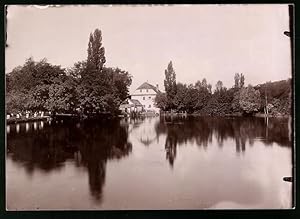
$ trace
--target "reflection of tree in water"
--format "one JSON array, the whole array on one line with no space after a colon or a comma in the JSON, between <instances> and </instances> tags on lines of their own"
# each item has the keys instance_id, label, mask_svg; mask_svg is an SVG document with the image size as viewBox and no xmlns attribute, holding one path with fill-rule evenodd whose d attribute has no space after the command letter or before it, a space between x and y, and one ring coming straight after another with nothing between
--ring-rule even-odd
<instances>
[{"instance_id":1,"label":"reflection of tree in water","mask_svg":"<svg viewBox=\"0 0 300 219\"><path fill-rule=\"evenodd\" d=\"M246 151L246 144L248 140L250 146L253 146L255 140L258 139L262 141L266 146L270 145L274 142L281 146L291 146L291 142L288 135L288 124L287 119L270 118L267 126L265 119L261 118L245 117L224 118L204 117L189 117L185 118L181 117L161 117L160 122L156 124L156 131L158 135L163 134L167 135L165 144L166 152L166 156L171 166L173 166L176 155L176 146L188 143L186 142L195 143L200 147L206 148L212 141L212 136L217 140L219 147L223 147L223 142L228 139L234 139L237 153L244 152Z\"/></svg>"},{"instance_id":2,"label":"reflection of tree in water","mask_svg":"<svg viewBox=\"0 0 300 219\"><path fill-rule=\"evenodd\" d=\"M195 119L191 117L186 118L178 117L162 117L159 123L156 124L156 131L158 135L163 133L167 135L165 144L166 158L169 162L171 166L173 166L177 151L177 145L187 144L189 142L191 143L196 142L198 146L203 146L205 149L208 145L208 142L211 142L212 138L210 128L206 122L206 121L202 120L201 125L197 125L200 123L195 122Z\"/></svg>"},{"instance_id":3,"label":"reflection of tree in water","mask_svg":"<svg viewBox=\"0 0 300 219\"><path fill-rule=\"evenodd\" d=\"M102 190L105 181L105 177L106 163L108 159L119 159L123 157L128 155L131 151L132 147L131 143L127 142L127 133L124 128L117 123L109 123L103 124L91 124L87 123L83 125L80 132L80 137L81 141L78 146L82 156L82 161L83 165L87 167L89 175L89 181L91 193L96 200L101 200Z\"/></svg>"},{"instance_id":4,"label":"reflection of tree in water","mask_svg":"<svg viewBox=\"0 0 300 219\"><path fill-rule=\"evenodd\" d=\"M54 169L58 169L63 166L61 164L68 158L72 158L72 151L64 149L71 145L69 136L72 129L66 129L59 125L53 124L51 127L47 125L41 130L33 130L32 128L27 132L25 132L25 124L21 124L20 133L16 133L13 124L10 132L7 136L7 149L12 160L23 164L30 175L36 167L43 171L48 172ZM30 125L33 126L32 122Z\"/></svg>"},{"instance_id":5,"label":"reflection of tree in water","mask_svg":"<svg viewBox=\"0 0 300 219\"><path fill-rule=\"evenodd\" d=\"M105 180L106 161L110 159L119 159L129 154L132 149L132 145L128 141L128 135L126 129L120 126L119 121L112 121L105 123L81 123L79 127L74 124L59 124L45 125L43 129L35 131L31 130L27 132L21 130L19 134L13 131L8 134L7 143L8 155L16 162L25 166L29 175L37 168L46 172L58 170L67 159L73 159L76 166L82 166L87 167L89 179L89 187L92 195L96 200L101 201L102 190Z\"/></svg>"},{"instance_id":6,"label":"reflection of tree in water","mask_svg":"<svg viewBox=\"0 0 300 219\"><path fill-rule=\"evenodd\" d=\"M166 158L169 162L172 167L173 167L174 161L176 157L177 141L177 136L175 132L174 133L174 128L172 127L168 133L165 145L166 154Z\"/></svg>"}]
</instances>

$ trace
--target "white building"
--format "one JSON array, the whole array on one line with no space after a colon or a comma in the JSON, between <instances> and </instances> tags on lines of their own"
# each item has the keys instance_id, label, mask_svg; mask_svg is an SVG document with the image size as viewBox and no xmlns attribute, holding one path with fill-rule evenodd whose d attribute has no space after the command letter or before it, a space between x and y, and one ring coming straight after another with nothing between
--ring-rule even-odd
<instances>
[{"instance_id":1,"label":"white building","mask_svg":"<svg viewBox=\"0 0 300 219\"><path fill-rule=\"evenodd\" d=\"M154 102L156 95L160 92L158 88L158 84L156 87L152 85L147 82L145 82L137 88L131 95L131 99L134 99L139 101L143 106L144 110L149 112L150 111L154 112L159 113L159 108L155 107Z\"/></svg>"}]
</instances>

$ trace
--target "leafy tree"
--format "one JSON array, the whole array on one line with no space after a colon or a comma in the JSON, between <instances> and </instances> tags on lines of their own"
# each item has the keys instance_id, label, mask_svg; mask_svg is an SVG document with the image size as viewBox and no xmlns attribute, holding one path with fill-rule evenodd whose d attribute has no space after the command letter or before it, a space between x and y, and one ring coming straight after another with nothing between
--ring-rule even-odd
<instances>
[{"instance_id":1,"label":"leafy tree","mask_svg":"<svg viewBox=\"0 0 300 219\"><path fill-rule=\"evenodd\" d=\"M240 98L239 102L241 109L247 114L249 114L260 111L259 110L261 105L260 98L260 94L259 90L255 90L251 85L248 85L248 87L244 88L241 89L240 94Z\"/></svg>"},{"instance_id":2,"label":"leafy tree","mask_svg":"<svg viewBox=\"0 0 300 219\"><path fill-rule=\"evenodd\" d=\"M78 87L77 88L77 92L79 95L79 104L85 113L89 112L98 112L96 113L104 112L108 112L115 113L122 101L126 99L129 95L129 91L128 89L132 82L131 77L129 73L118 68L110 68L104 67L100 74L93 72L89 72L87 77L81 79ZM88 69L81 69L82 65L76 67L81 68L74 71L86 73L84 72L88 72Z\"/></svg>"},{"instance_id":3,"label":"leafy tree","mask_svg":"<svg viewBox=\"0 0 300 219\"><path fill-rule=\"evenodd\" d=\"M212 85L210 84L209 83L207 87L209 94L212 94Z\"/></svg>"},{"instance_id":4,"label":"leafy tree","mask_svg":"<svg viewBox=\"0 0 300 219\"><path fill-rule=\"evenodd\" d=\"M120 99L121 102L125 100L128 97L129 93L129 89L128 89L132 82L132 78L130 74L126 71L124 71L118 68L106 68L106 71L111 75L112 79L111 79L113 84L114 90L114 96Z\"/></svg>"},{"instance_id":5,"label":"leafy tree","mask_svg":"<svg viewBox=\"0 0 300 219\"><path fill-rule=\"evenodd\" d=\"M195 84L195 88L198 90L202 89L202 83L198 80Z\"/></svg>"},{"instance_id":6,"label":"leafy tree","mask_svg":"<svg viewBox=\"0 0 300 219\"><path fill-rule=\"evenodd\" d=\"M203 95L198 95L202 92L194 88L194 87L191 83L187 88L187 92L186 97L184 101L184 104L185 102L187 112L192 113L198 108L200 107L199 102L201 105L201 101L200 103L199 100L202 96Z\"/></svg>"},{"instance_id":7,"label":"leafy tree","mask_svg":"<svg viewBox=\"0 0 300 219\"><path fill-rule=\"evenodd\" d=\"M173 100L174 106L179 111L183 111L187 110L188 106L188 90L187 86L181 83L179 83L175 86L177 86L176 90L177 92L175 97L174 98L174 102Z\"/></svg>"},{"instance_id":8,"label":"leafy tree","mask_svg":"<svg viewBox=\"0 0 300 219\"><path fill-rule=\"evenodd\" d=\"M65 71L59 66L49 64L46 59L36 62L31 57L25 61L24 65L16 68L10 73L8 75L8 85L9 87L7 96L8 98L7 107L12 111L35 110L45 110L45 103L49 96L49 87L53 84L58 83L61 77L65 77ZM14 99L18 104L10 104L10 100ZM26 96L26 98L23 97Z\"/></svg>"},{"instance_id":9,"label":"leafy tree","mask_svg":"<svg viewBox=\"0 0 300 219\"><path fill-rule=\"evenodd\" d=\"M76 62L72 68L67 69L67 74L72 77L77 79L81 79L82 78L85 73L86 75L87 66L87 62L85 61L78 61L80 62Z\"/></svg>"},{"instance_id":10,"label":"leafy tree","mask_svg":"<svg viewBox=\"0 0 300 219\"><path fill-rule=\"evenodd\" d=\"M279 100L280 104L275 104L274 109L271 110L274 112L278 112L278 114L282 114L287 115L291 114L291 104L292 100L291 95L292 88L291 79L286 79L288 80L283 80L274 82L270 82L270 81L260 85L257 85L256 88L260 91L261 95L261 105L265 110L267 105L270 103L273 104L275 100L275 99Z\"/></svg>"},{"instance_id":11,"label":"leafy tree","mask_svg":"<svg viewBox=\"0 0 300 219\"><path fill-rule=\"evenodd\" d=\"M18 90L13 90L11 91L6 93L6 107L7 113L11 113L15 114L21 111L27 110L26 109L26 107L25 107L28 101L28 97L25 93L17 91Z\"/></svg>"},{"instance_id":12,"label":"leafy tree","mask_svg":"<svg viewBox=\"0 0 300 219\"><path fill-rule=\"evenodd\" d=\"M13 88L11 81L12 79L10 78L12 78L10 74L7 74L5 79L6 91L8 94Z\"/></svg>"},{"instance_id":13,"label":"leafy tree","mask_svg":"<svg viewBox=\"0 0 300 219\"><path fill-rule=\"evenodd\" d=\"M194 84L196 85L191 84L187 86L186 84L179 83L178 82L176 91L177 91L176 95L174 99L174 107L175 107L177 111L186 111L190 113L201 110L207 103L211 95L209 91L205 78L202 82L198 81Z\"/></svg>"},{"instance_id":14,"label":"leafy tree","mask_svg":"<svg viewBox=\"0 0 300 219\"><path fill-rule=\"evenodd\" d=\"M241 108L240 107L240 101L239 103L240 99L240 91L238 91L234 93L234 95L231 106L232 106L232 112L235 113L240 112Z\"/></svg>"},{"instance_id":15,"label":"leafy tree","mask_svg":"<svg viewBox=\"0 0 300 219\"><path fill-rule=\"evenodd\" d=\"M208 81L204 78L201 83L199 80L195 83L195 89L205 91L211 92L211 85L206 82Z\"/></svg>"},{"instance_id":16,"label":"leafy tree","mask_svg":"<svg viewBox=\"0 0 300 219\"><path fill-rule=\"evenodd\" d=\"M234 77L234 83L235 81L234 86L235 89L239 89L243 87L244 87L245 79L244 75L241 73L242 74L236 73Z\"/></svg>"},{"instance_id":17,"label":"leafy tree","mask_svg":"<svg viewBox=\"0 0 300 219\"><path fill-rule=\"evenodd\" d=\"M164 111L166 110L168 106L168 102L167 97L165 93L158 93L155 98L155 106L159 108Z\"/></svg>"},{"instance_id":18,"label":"leafy tree","mask_svg":"<svg viewBox=\"0 0 300 219\"><path fill-rule=\"evenodd\" d=\"M216 91L217 93L220 92L224 91L225 88L223 86L223 82L219 80L216 85L215 93Z\"/></svg>"},{"instance_id":19,"label":"leafy tree","mask_svg":"<svg viewBox=\"0 0 300 219\"><path fill-rule=\"evenodd\" d=\"M203 79L201 84L204 89L206 90L208 85L207 86L207 82L205 78Z\"/></svg>"},{"instance_id":20,"label":"leafy tree","mask_svg":"<svg viewBox=\"0 0 300 219\"><path fill-rule=\"evenodd\" d=\"M93 81L90 73L88 78L83 78L80 82L79 86L77 87L77 91L79 95L79 104L83 110L86 114L94 112L96 113L105 112L106 106L105 108L104 96L112 92L111 88L112 88L109 83L106 83L105 78L101 75L94 72L92 72L93 77Z\"/></svg>"},{"instance_id":21,"label":"leafy tree","mask_svg":"<svg viewBox=\"0 0 300 219\"><path fill-rule=\"evenodd\" d=\"M206 79L204 78L201 83L201 85L199 82L195 84L195 87L196 91L190 93L190 94L195 96L196 97L195 104L193 108L195 111L199 111L200 110L206 105L208 101L211 96L211 85L207 83Z\"/></svg>"},{"instance_id":22,"label":"leafy tree","mask_svg":"<svg viewBox=\"0 0 300 219\"><path fill-rule=\"evenodd\" d=\"M166 108L170 109L174 108L173 100L176 94L176 75L174 70L173 67L172 61L170 61L166 70L165 71L165 77L164 84L167 97L168 101L168 107Z\"/></svg>"},{"instance_id":23,"label":"leafy tree","mask_svg":"<svg viewBox=\"0 0 300 219\"><path fill-rule=\"evenodd\" d=\"M106 60L104 55L105 51L102 45L102 37L100 29L96 29L93 34L90 34L88 49L87 61L79 62L75 63L74 67L70 71L70 75L72 75L79 79L79 84L77 88L79 106L82 108L85 113L101 113L105 112L116 113L118 108L122 101L128 97L128 88L131 84L132 80L129 73L118 68L103 67Z\"/></svg>"},{"instance_id":24,"label":"leafy tree","mask_svg":"<svg viewBox=\"0 0 300 219\"><path fill-rule=\"evenodd\" d=\"M240 89L244 87L245 79L244 75L242 74L236 73L234 77L235 84L234 87L234 92L235 92L233 96L232 103L231 102L232 111L233 113L237 113L241 111L240 102L239 104L240 98Z\"/></svg>"},{"instance_id":25,"label":"leafy tree","mask_svg":"<svg viewBox=\"0 0 300 219\"><path fill-rule=\"evenodd\" d=\"M76 88L77 84L78 84L75 78L69 77L65 78L61 83L56 83L49 86L49 97L46 99L45 104L46 109L51 111L58 112L75 112L75 111L78 106L78 96Z\"/></svg>"},{"instance_id":26,"label":"leafy tree","mask_svg":"<svg viewBox=\"0 0 300 219\"><path fill-rule=\"evenodd\" d=\"M47 100L49 97L49 87L52 85L46 85L43 84L35 86L35 88L30 90L27 95L28 95L28 101L25 106L26 106L27 109L32 110L46 110L45 104Z\"/></svg>"}]
</instances>

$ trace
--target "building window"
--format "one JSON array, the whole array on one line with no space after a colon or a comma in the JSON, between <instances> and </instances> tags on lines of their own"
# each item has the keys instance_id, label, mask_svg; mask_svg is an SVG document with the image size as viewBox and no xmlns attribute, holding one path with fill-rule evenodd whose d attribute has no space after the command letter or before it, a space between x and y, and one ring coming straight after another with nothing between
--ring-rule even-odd
<instances>
[{"instance_id":1,"label":"building window","mask_svg":"<svg viewBox=\"0 0 300 219\"><path fill-rule=\"evenodd\" d=\"M146 92L148 92L148 89L146 89Z\"/></svg>"},{"instance_id":2,"label":"building window","mask_svg":"<svg viewBox=\"0 0 300 219\"><path fill-rule=\"evenodd\" d=\"M149 99L151 99L151 96L149 96Z\"/></svg>"},{"instance_id":3,"label":"building window","mask_svg":"<svg viewBox=\"0 0 300 219\"><path fill-rule=\"evenodd\" d=\"M148 108L151 108L151 106L150 104Z\"/></svg>"},{"instance_id":4,"label":"building window","mask_svg":"<svg viewBox=\"0 0 300 219\"><path fill-rule=\"evenodd\" d=\"M142 89L140 89L140 92L142 92Z\"/></svg>"},{"instance_id":5,"label":"building window","mask_svg":"<svg viewBox=\"0 0 300 219\"><path fill-rule=\"evenodd\" d=\"M143 100L145 100L145 97L143 97Z\"/></svg>"}]
</instances>

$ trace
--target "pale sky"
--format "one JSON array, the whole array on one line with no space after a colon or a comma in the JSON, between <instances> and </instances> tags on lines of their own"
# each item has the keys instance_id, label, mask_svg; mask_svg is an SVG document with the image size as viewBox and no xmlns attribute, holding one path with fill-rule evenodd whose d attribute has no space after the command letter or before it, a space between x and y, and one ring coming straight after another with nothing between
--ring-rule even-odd
<instances>
[{"instance_id":1,"label":"pale sky","mask_svg":"<svg viewBox=\"0 0 300 219\"><path fill-rule=\"evenodd\" d=\"M256 84L290 78L291 74L290 43L289 38L282 33L289 30L288 5L255 5L207 5L137 6L128 5L102 6L67 6L43 9L38 9L32 6L8 6L7 42L9 46L6 50L6 72L10 72L16 66L23 65L26 59L32 56L36 62L46 57L50 63L60 65L65 68L72 67L75 62L86 59L89 34L98 27L102 32L103 42L106 52L106 67L118 67L129 72L133 77L133 81L130 91L134 90L145 81L163 88L164 72L170 60L172 59L178 82L187 83L193 83L204 78L215 88L216 81L221 80L226 87L232 87L234 83L233 77L236 72L243 73L246 79L246 84Z\"/></svg>"}]
</instances>

